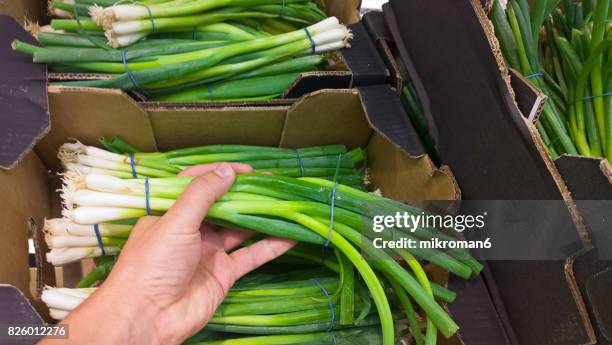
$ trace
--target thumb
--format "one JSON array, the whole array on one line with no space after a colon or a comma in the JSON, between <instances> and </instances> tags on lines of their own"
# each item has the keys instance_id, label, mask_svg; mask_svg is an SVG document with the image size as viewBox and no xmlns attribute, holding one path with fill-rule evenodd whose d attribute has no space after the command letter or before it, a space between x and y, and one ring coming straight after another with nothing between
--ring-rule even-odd
<instances>
[{"instance_id":1,"label":"thumb","mask_svg":"<svg viewBox=\"0 0 612 345\"><path fill-rule=\"evenodd\" d=\"M235 172L229 163L219 163L215 169L194 179L164 216L160 219L160 223L173 231L181 233L197 232L211 205L225 193L229 190L235 179Z\"/></svg>"}]
</instances>

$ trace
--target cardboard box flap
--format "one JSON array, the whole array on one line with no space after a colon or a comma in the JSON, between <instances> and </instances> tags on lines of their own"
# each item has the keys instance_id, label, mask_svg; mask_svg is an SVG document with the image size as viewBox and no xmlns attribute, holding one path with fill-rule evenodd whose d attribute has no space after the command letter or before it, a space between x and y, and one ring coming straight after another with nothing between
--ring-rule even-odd
<instances>
[{"instance_id":1,"label":"cardboard box flap","mask_svg":"<svg viewBox=\"0 0 612 345\"><path fill-rule=\"evenodd\" d=\"M561 193L542 158L546 153L539 152L515 103L506 80L502 74L486 33L475 10L481 6L469 1L448 1L436 0L424 2L393 0L383 7L384 12L401 56L404 61L427 113L432 116L439 134L436 139L441 159L452 167L466 199L562 199ZM409 16L412 20L398 20ZM432 35L438 39L431 40Z\"/></svg>"},{"instance_id":2,"label":"cardboard box flap","mask_svg":"<svg viewBox=\"0 0 612 345\"><path fill-rule=\"evenodd\" d=\"M541 114L544 104L547 100L547 96L541 91L535 87L524 77L517 71L513 69L510 69L511 84L515 94L515 99L520 110L524 117L533 123L537 122Z\"/></svg>"},{"instance_id":3,"label":"cardboard box flap","mask_svg":"<svg viewBox=\"0 0 612 345\"><path fill-rule=\"evenodd\" d=\"M342 55L352 73L353 78L352 85L372 85L384 83L389 75L389 71L386 68L384 63L378 53L374 44L363 23L360 22L349 26L354 36L350 43L352 47L342 49Z\"/></svg>"},{"instance_id":4,"label":"cardboard box flap","mask_svg":"<svg viewBox=\"0 0 612 345\"><path fill-rule=\"evenodd\" d=\"M610 298L610 288L612 285L612 267L608 267L607 269L590 277L586 284L587 295L593 306L593 312L602 335L608 342L612 342L612 315L610 312L612 309L612 298Z\"/></svg>"},{"instance_id":5,"label":"cardboard box flap","mask_svg":"<svg viewBox=\"0 0 612 345\"><path fill-rule=\"evenodd\" d=\"M21 24L26 24L29 22L39 23L42 25L49 22L49 18L47 16L47 9L46 2L38 0L22 0L18 1L6 0L2 0L0 3L0 14L4 14L12 17Z\"/></svg>"},{"instance_id":6,"label":"cardboard box flap","mask_svg":"<svg viewBox=\"0 0 612 345\"><path fill-rule=\"evenodd\" d=\"M563 155L555 161L555 163L567 185L574 199L579 200L612 200L612 168L606 159L584 157L572 155Z\"/></svg>"},{"instance_id":7,"label":"cardboard box flap","mask_svg":"<svg viewBox=\"0 0 612 345\"><path fill-rule=\"evenodd\" d=\"M143 151L155 151L157 148L150 121L146 111L128 95L119 90L92 88L74 88L60 87L49 87L49 111L54 114L62 114L61 118L53 115L51 125L53 129L41 142L36 149L46 166L53 170L57 170L59 162L56 157L59 146L71 138L77 138L85 144L99 146L99 139L100 135L110 138L114 136L118 136L127 140L134 146ZM88 125L94 118L97 126Z\"/></svg>"},{"instance_id":8,"label":"cardboard box flap","mask_svg":"<svg viewBox=\"0 0 612 345\"><path fill-rule=\"evenodd\" d=\"M476 277L469 280L465 280L454 275L450 275L448 286L451 290L457 292L457 299L452 303L448 305L451 314L460 327L460 337L466 345L488 345L492 344L501 345L512 345L500 319L499 313L496 309L490 296L482 276Z\"/></svg>"},{"instance_id":9,"label":"cardboard box flap","mask_svg":"<svg viewBox=\"0 0 612 345\"><path fill-rule=\"evenodd\" d=\"M0 62L2 60L0 76L0 135L0 168L9 169L15 167L22 157L34 147L38 140L49 131L49 114L47 105L46 66L33 64L30 57L12 50L11 43L14 38L33 44L37 44L33 37L28 33L15 21L11 17L0 15Z\"/></svg>"},{"instance_id":10,"label":"cardboard box flap","mask_svg":"<svg viewBox=\"0 0 612 345\"><path fill-rule=\"evenodd\" d=\"M432 114L432 108L430 96L421 79L421 75L427 76L424 79L429 79L427 73L422 74L419 68L414 65L408 47L420 47L416 45L406 45L402 38L403 32L403 28L397 25L401 18L412 18L412 14L404 13L400 15L391 7L391 3L383 4L383 13L389 29L393 37L393 40L404 65L404 69L413 85L417 96L421 103L423 114L427 122L429 136L433 142L434 150L438 152L439 134L436 122ZM397 82L398 85L403 86L403 82ZM429 37L437 37L438 33ZM421 29L416 28L418 33ZM434 93L439 90L433 90Z\"/></svg>"},{"instance_id":11,"label":"cardboard box flap","mask_svg":"<svg viewBox=\"0 0 612 345\"><path fill-rule=\"evenodd\" d=\"M375 41L382 40L391 41L393 40L391 32L390 32L384 17L383 13L379 11L372 11L367 13L363 15L362 21L368 31L372 36Z\"/></svg>"},{"instance_id":12,"label":"cardboard box flap","mask_svg":"<svg viewBox=\"0 0 612 345\"><path fill-rule=\"evenodd\" d=\"M608 231L610 227L609 223L612 218L612 211L610 202L597 202L597 200L612 200L612 169L608 161L604 159L584 157L571 155L562 155L555 162L573 198L586 226L586 230L593 245L601 251L612 250L612 232Z\"/></svg>"},{"instance_id":13,"label":"cardboard box flap","mask_svg":"<svg viewBox=\"0 0 612 345\"><path fill-rule=\"evenodd\" d=\"M400 95L403 88L404 81L397 62L394 55L393 38L386 23L383 13L379 11L372 11L367 13L363 16L362 21L368 32L371 36L377 47L390 73L389 82L396 90Z\"/></svg>"},{"instance_id":14,"label":"cardboard box flap","mask_svg":"<svg viewBox=\"0 0 612 345\"><path fill-rule=\"evenodd\" d=\"M0 324L5 325L12 324L17 325L21 324L36 325L41 325L44 323L40 315L36 311L24 294L18 289L12 285L0 284ZM30 344L34 342L31 339L26 342L12 342L9 344Z\"/></svg>"},{"instance_id":15,"label":"cardboard box flap","mask_svg":"<svg viewBox=\"0 0 612 345\"><path fill-rule=\"evenodd\" d=\"M612 320L610 317L610 311L612 307L610 303L609 292L612 285L611 275L612 267L612 261L599 259L599 252L595 249L589 249L577 254L572 263L572 271L578 285L580 292L585 298L586 309L592 322L598 345L612 345ZM604 285L607 290L600 290ZM601 294L602 291L606 291L605 295Z\"/></svg>"},{"instance_id":16,"label":"cardboard box flap","mask_svg":"<svg viewBox=\"0 0 612 345\"><path fill-rule=\"evenodd\" d=\"M374 86L358 87L359 93L363 104L367 112L370 121L373 127L377 129L389 138L393 142L414 157L419 157L427 154L418 134L413 125L410 118L397 94L387 85L378 85Z\"/></svg>"},{"instance_id":17,"label":"cardboard box flap","mask_svg":"<svg viewBox=\"0 0 612 345\"><path fill-rule=\"evenodd\" d=\"M514 100L507 73L489 22L479 1L447 1L443 0L415 1L392 0L382 8L395 41L426 110L433 118L438 129L437 145L442 161L452 167L465 199L482 200L570 200L566 187L537 137L535 127L523 118ZM558 339L557 344L583 344L591 341L589 334L590 324L579 310L583 301L574 294L571 280L566 279L563 262L526 262L492 261L490 265L492 278L499 288L499 301L507 310L509 325L515 332L521 344L545 345L552 339ZM578 219L575 212L569 210L563 217L560 232L579 243L582 239L573 222Z\"/></svg>"},{"instance_id":18,"label":"cardboard box flap","mask_svg":"<svg viewBox=\"0 0 612 345\"><path fill-rule=\"evenodd\" d=\"M310 146L343 143L350 149L358 147L365 147L371 131L368 123L365 118L356 118L355 115L363 112L359 99L354 95L358 92L354 90L322 90L307 95L298 101L288 109L279 146L284 147L305 147Z\"/></svg>"}]
</instances>

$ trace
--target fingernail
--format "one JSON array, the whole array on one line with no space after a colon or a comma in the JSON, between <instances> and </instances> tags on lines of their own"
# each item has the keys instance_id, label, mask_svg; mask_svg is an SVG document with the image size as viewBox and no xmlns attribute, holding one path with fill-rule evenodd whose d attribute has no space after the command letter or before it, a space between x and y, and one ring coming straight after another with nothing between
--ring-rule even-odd
<instances>
[{"instance_id":1,"label":"fingernail","mask_svg":"<svg viewBox=\"0 0 612 345\"><path fill-rule=\"evenodd\" d=\"M229 164L228 164L223 163L218 165L218 166L214 171L215 174L221 178L225 179L229 177L233 176L233 170Z\"/></svg>"}]
</instances>

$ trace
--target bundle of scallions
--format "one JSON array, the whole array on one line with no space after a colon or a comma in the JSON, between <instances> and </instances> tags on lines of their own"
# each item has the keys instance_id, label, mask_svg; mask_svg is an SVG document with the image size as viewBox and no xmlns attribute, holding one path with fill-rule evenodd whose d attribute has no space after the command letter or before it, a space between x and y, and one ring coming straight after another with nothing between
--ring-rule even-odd
<instances>
[{"instance_id":1,"label":"bundle of scallions","mask_svg":"<svg viewBox=\"0 0 612 345\"><path fill-rule=\"evenodd\" d=\"M199 0L174 0L170 1L150 0L136 4L119 4L106 0L56 0L51 2L51 8L74 14L75 19L54 19L48 28L32 30L42 47L15 40L12 45L14 50L31 55L35 63L47 63L54 72L91 73L110 75L82 81L63 81L58 84L73 86L115 88L138 91L149 100L182 102L188 101L262 100L280 97L301 72L316 71L325 59L321 54L349 46L350 31L334 17L329 17L310 0L225 0L221 1ZM79 19L79 15L85 15L90 11L95 20Z\"/></svg>"},{"instance_id":2,"label":"bundle of scallions","mask_svg":"<svg viewBox=\"0 0 612 345\"><path fill-rule=\"evenodd\" d=\"M315 177L296 178L274 174L238 175L230 190L210 208L206 220L211 223L297 240L300 244L275 262L242 278L233 288L207 327L187 343L197 343L205 339L207 344L217 344L216 337L240 334L246 338L219 341L218 344L317 344L330 341L332 336L348 344L359 343L359 337L370 339L371 343L391 345L401 336L394 325L394 321L406 319L416 344L435 345L438 331L447 338L459 328L438 302L452 302L455 295L444 287L430 282L418 258L426 260L466 279L481 272L482 266L463 249L415 250L394 249L393 254L405 261L408 269L391 257L389 252L377 248L361 230L372 227L372 219L363 205L374 204L384 212L421 212L417 208L332 181ZM105 278L115 261L110 256L99 257L103 247L106 255L119 252L137 219L147 214L160 215L169 209L194 177L188 176L125 178L98 170L89 172L73 169L65 173L62 197L64 202L63 219L48 220L45 225L49 246L63 246L66 253L49 254L48 259L60 263L75 260L68 251L92 251L76 257L97 257L98 265L79 285L78 289L46 289L42 300L51 308L53 317L62 318L93 291L90 287ZM158 153L133 155L134 160L148 156L156 158L139 167L175 172L173 156L205 149L201 147ZM92 156L99 153L98 159L108 158L119 166L126 164L113 159L127 156L70 142L67 148ZM420 241L429 239L432 233L397 229L405 236ZM332 310L340 316L331 333L326 331L331 321ZM329 237L331 255L321 256L321 249ZM254 147L251 152L269 153L270 148ZM426 326L423 332L417 310L421 310ZM391 240L395 234L382 232L379 236ZM321 286L330 293L328 299L322 295ZM221 150L224 145L206 147ZM374 260L364 260L361 252ZM290 265L285 269L278 270L279 265ZM168 164L170 168L163 170L161 164ZM287 303L276 303L282 297ZM226 151L217 155L232 155ZM66 155L66 144L61 154Z\"/></svg>"},{"instance_id":3,"label":"bundle of scallions","mask_svg":"<svg viewBox=\"0 0 612 345\"><path fill-rule=\"evenodd\" d=\"M606 158L612 162L612 62L610 58L612 42L610 0L583 0L579 1L541 0L530 2L526 0L496 0L490 15L505 59L509 66L519 71L548 96L549 101L545 104L537 127L553 159L565 153Z\"/></svg>"},{"instance_id":4,"label":"bundle of scallions","mask_svg":"<svg viewBox=\"0 0 612 345\"><path fill-rule=\"evenodd\" d=\"M249 164L256 171L291 177L316 177L334 181L363 190L365 182L365 167L366 153L362 148L356 148L350 151L343 145L334 145L299 148L285 148L245 145L210 145L185 148L164 152L140 152L120 138L116 137L109 140L102 138L101 142L106 146L107 150L83 144L77 141L63 144L59 150L58 156L66 171L84 174L103 174L123 178L164 177L172 177L186 168L196 165L223 161Z\"/></svg>"}]
</instances>

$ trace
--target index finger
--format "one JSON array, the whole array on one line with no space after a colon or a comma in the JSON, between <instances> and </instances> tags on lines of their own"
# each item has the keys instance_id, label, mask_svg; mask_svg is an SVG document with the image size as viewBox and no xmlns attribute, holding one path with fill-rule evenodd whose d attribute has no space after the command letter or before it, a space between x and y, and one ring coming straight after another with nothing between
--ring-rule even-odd
<instances>
[{"instance_id":1,"label":"index finger","mask_svg":"<svg viewBox=\"0 0 612 345\"><path fill-rule=\"evenodd\" d=\"M210 206L226 192L229 190L235 179L235 172L230 164L226 163L219 163L210 171L193 179L184 191L172 206L160 220L170 231L174 231L180 233L187 233L199 231L200 225L205 217Z\"/></svg>"}]
</instances>

